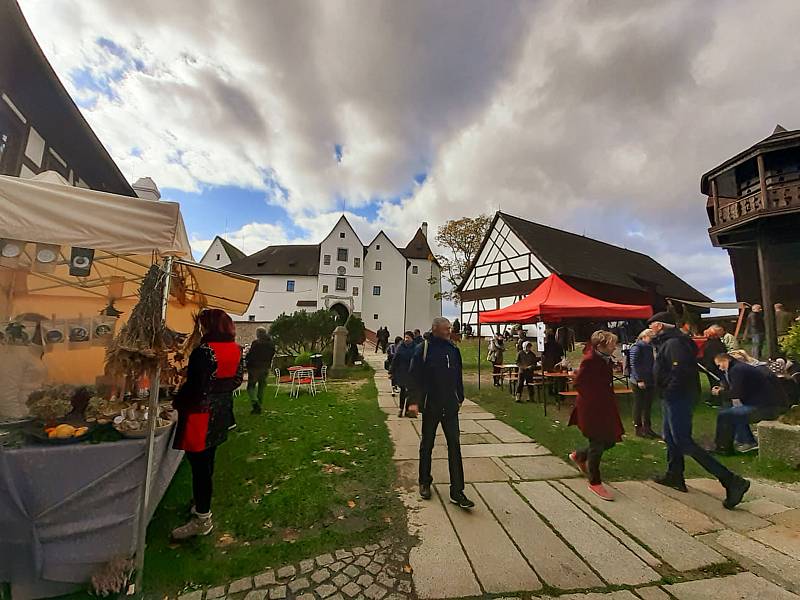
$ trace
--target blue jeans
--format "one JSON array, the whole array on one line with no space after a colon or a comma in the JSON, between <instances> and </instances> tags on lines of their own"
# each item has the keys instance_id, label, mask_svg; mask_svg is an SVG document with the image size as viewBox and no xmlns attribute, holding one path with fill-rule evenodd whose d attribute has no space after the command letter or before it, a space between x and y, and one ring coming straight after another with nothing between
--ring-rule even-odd
<instances>
[{"instance_id":1,"label":"blue jeans","mask_svg":"<svg viewBox=\"0 0 800 600\"><path fill-rule=\"evenodd\" d=\"M764 340L764 334L757 333L751 335L751 341L752 345L751 352L753 358L760 360L762 359L762 348Z\"/></svg>"},{"instance_id":2,"label":"blue jeans","mask_svg":"<svg viewBox=\"0 0 800 600\"><path fill-rule=\"evenodd\" d=\"M718 450L728 451L732 450L733 441L742 444L755 444L756 440L750 428L750 421L757 409L755 406L741 405L743 406L733 406L718 410L716 433L716 446Z\"/></svg>"},{"instance_id":3,"label":"blue jeans","mask_svg":"<svg viewBox=\"0 0 800 600\"><path fill-rule=\"evenodd\" d=\"M734 478L734 474L716 460L704 449L695 442L692 437L692 400L691 393L683 393L665 392L662 404L664 423L663 437L667 446L668 474L672 478L682 480L684 475L685 465L685 455L689 455L707 471L716 477L723 485Z\"/></svg>"}]
</instances>

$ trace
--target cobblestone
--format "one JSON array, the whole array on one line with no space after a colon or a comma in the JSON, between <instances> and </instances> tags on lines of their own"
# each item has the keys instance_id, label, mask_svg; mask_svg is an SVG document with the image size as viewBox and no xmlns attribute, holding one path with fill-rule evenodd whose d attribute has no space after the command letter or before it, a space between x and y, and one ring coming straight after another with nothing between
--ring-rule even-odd
<instances>
[{"instance_id":1,"label":"cobblestone","mask_svg":"<svg viewBox=\"0 0 800 600\"><path fill-rule=\"evenodd\" d=\"M387 548L392 544L387 540L383 540L385 541L380 542L380 547L385 549L386 548Z\"/></svg>"},{"instance_id":2,"label":"cobblestone","mask_svg":"<svg viewBox=\"0 0 800 600\"><path fill-rule=\"evenodd\" d=\"M340 573L333 578L332 582L337 588L341 588L349 582L350 582L350 578L345 575Z\"/></svg>"},{"instance_id":3,"label":"cobblestone","mask_svg":"<svg viewBox=\"0 0 800 600\"><path fill-rule=\"evenodd\" d=\"M218 598L221 598L225 596L226 588L225 586L219 586L208 589L206 593L206 598L209 600L214 600Z\"/></svg>"},{"instance_id":4,"label":"cobblestone","mask_svg":"<svg viewBox=\"0 0 800 600\"><path fill-rule=\"evenodd\" d=\"M324 554L319 556L315 559L318 566L322 567L329 565L334 562L334 557L330 554Z\"/></svg>"},{"instance_id":5,"label":"cobblestone","mask_svg":"<svg viewBox=\"0 0 800 600\"><path fill-rule=\"evenodd\" d=\"M395 578L389 576L384 573L379 573L377 577L377 581L382 585L388 588L394 588L397 581Z\"/></svg>"},{"instance_id":6,"label":"cobblestone","mask_svg":"<svg viewBox=\"0 0 800 600\"><path fill-rule=\"evenodd\" d=\"M352 557L353 553L349 551L345 550L337 550L335 553L335 557L339 560L341 560Z\"/></svg>"},{"instance_id":7,"label":"cobblestone","mask_svg":"<svg viewBox=\"0 0 800 600\"><path fill-rule=\"evenodd\" d=\"M203 590L194 591L186 594L184 594L178 597L178 600L202 600L203 596Z\"/></svg>"},{"instance_id":8,"label":"cobblestone","mask_svg":"<svg viewBox=\"0 0 800 600\"><path fill-rule=\"evenodd\" d=\"M323 568L316 571L311 575L311 579L315 583L319 584L326 580L331 576L330 572L327 568Z\"/></svg>"},{"instance_id":9,"label":"cobblestone","mask_svg":"<svg viewBox=\"0 0 800 600\"><path fill-rule=\"evenodd\" d=\"M300 562L300 573L305 574L314 570L315 564L313 559L308 559Z\"/></svg>"},{"instance_id":10,"label":"cobblestone","mask_svg":"<svg viewBox=\"0 0 800 600\"><path fill-rule=\"evenodd\" d=\"M358 578L357 582L361 587L367 588L371 586L374 582L374 578L370 575L365 574Z\"/></svg>"},{"instance_id":11,"label":"cobblestone","mask_svg":"<svg viewBox=\"0 0 800 600\"><path fill-rule=\"evenodd\" d=\"M368 556L364 555L361 555L353 564L359 567L365 567L370 564L371 560Z\"/></svg>"},{"instance_id":12,"label":"cobblestone","mask_svg":"<svg viewBox=\"0 0 800 600\"><path fill-rule=\"evenodd\" d=\"M316 598L313 593L308 592L310 593L305 593L299 596L297 596L296 600L316 600Z\"/></svg>"},{"instance_id":13,"label":"cobblestone","mask_svg":"<svg viewBox=\"0 0 800 600\"><path fill-rule=\"evenodd\" d=\"M235 581L230 584L228 591L229 594L232 594L249 590L252 588L252 581L249 577L247 578L243 578Z\"/></svg>"},{"instance_id":14,"label":"cobblestone","mask_svg":"<svg viewBox=\"0 0 800 600\"><path fill-rule=\"evenodd\" d=\"M275 572L271 569L258 575L254 579L254 583L256 588L265 587L276 583Z\"/></svg>"},{"instance_id":15,"label":"cobblestone","mask_svg":"<svg viewBox=\"0 0 800 600\"><path fill-rule=\"evenodd\" d=\"M370 600L380 600L387 594L387 590L378 584L374 584L365 590L364 595Z\"/></svg>"},{"instance_id":16,"label":"cobblestone","mask_svg":"<svg viewBox=\"0 0 800 600\"><path fill-rule=\"evenodd\" d=\"M351 581L341 588L341 590L347 597L353 598L360 593L362 588L356 583Z\"/></svg>"},{"instance_id":17,"label":"cobblestone","mask_svg":"<svg viewBox=\"0 0 800 600\"><path fill-rule=\"evenodd\" d=\"M327 567L334 572L338 572L344 568L345 564L344 562L338 561L333 563Z\"/></svg>"},{"instance_id":18,"label":"cobblestone","mask_svg":"<svg viewBox=\"0 0 800 600\"><path fill-rule=\"evenodd\" d=\"M288 587L292 593L296 593L301 590L308 588L310 585L309 581L305 578L300 578L289 582Z\"/></svg>"},{"instance_id":19,"label":"cobblestone","mask_svg":"<svg viewBox=\"0 0 800 600\"><path fill-rule=\"evenodd\" d=\"M267 596L267 590L254 590L247 593L244 600L265 600Z\"/></svg>"},{"instance_id":20,"label":"cobblestone","mask_svg":"<svg viewBox=\"0 0 800 600\"><path fill-rule=\"evenodd\" d=\"M380 549L380 545L376 544L373 544L366 546L366 551L369 552L374 552Z\"/></svg>"},{"instance_id":21,"label":"cobblestone","mask_svg":"<svg viewBox=\"0 0 800 600\"><path fill-rule=\"evenodd\" d=\"M385 564L387 559L384 553L380 553L375 556L373 560L376 562L380 564Z\"/></svg>"},{"instance_id":22,"label":"cobblestone","mask_svg":"<svg viewBox=\"0 0 800 600\"><path fill-rule=\"evenodd\" d=\"M375 562L373 562L366 567L366 569L370 574L375 575L381 571L383 567L382 566L382 565Z\"/></svg>"},{"instance_id":23,"label":"cobblestone","mask_svg":"<svg viewBox=\"0 0 800 600\"><path fill-rule=\"evenodd\" d=\"M293 565L290 565L279 568L277 572L277 577L280 579L287 579L295 576L297 571Z\"/></svg>"},{"instance_id":24,"label":"cobblestone","mask_svg":"<svg viewBox=\"0 0 800 600\"><path fill-rule=\"evenodd\" d=\"M403 593L410 594L412 591L412 583L409 581L400 581L397 586L398 591Z\"/></svg>"},{"instance_id":25,"label":"cobblestone","mask_svg":"<svg viewBox=\"0 0 800 600\"><path fill-rule=\"evenodd\" d=\"M338 590L333 585L329 584L322 584L315 589L315 591L321 598L325 599L334 594Z\"/></svg>"},{"instance_id":26,"label":"cobblestone","mask_svg":"<svg viewBox=\"0 0 800 600\"><path fill-rule=\"evenodd\" d=\"M359 556L365 553L366 552L365 548L361 547L357 547L352 550L352 551L355 556Z\"/></svg>"},{"instance_id":27,"label":"cobblestone","mask_svg":"<svg viewBox=\"0 0 800 600\"><path fill-rule=\"evenodd\" d=\"M274 587L269 590L269 600L284 600L287 596L287 586L283 585L279 585Z\"/></svg>"}]
</instances>

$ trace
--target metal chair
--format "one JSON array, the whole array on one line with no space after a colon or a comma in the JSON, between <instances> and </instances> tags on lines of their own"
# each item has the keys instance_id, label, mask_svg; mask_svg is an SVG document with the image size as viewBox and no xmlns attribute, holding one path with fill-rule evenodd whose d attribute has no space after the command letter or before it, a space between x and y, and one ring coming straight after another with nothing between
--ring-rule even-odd
<instances>
[{"instance_id":1,"label":"metal chair","mask_svg":"<svg viewBox=\"0 0 800 600\"><path fill-rule=\"evenodd\" d=\"M320 382L323 388L326 392L328 391L327 386L327 369L328 369L327 365L323 365L321 368L319 377L315 377L316 382Z\"/></svg>"},{"instance_id":2,"label":"metal chair","mask_svg":"<svg viewBox=\"0 0 800 600\"><path fill-rule=\"evenodd\" d=\"M299 395L301 386L306 385L311 395L316 395L314 368L304 368L293 371L293 376L292 387L289 395L297 398Z\"/></svg>"},{"instance_id":3,"label":"metal chair","mask_svg":"<svg viewBox=\"0 0 800 600\"><path fill-rule=\"evenodd\" d=\"M274 369L275 377L275 383L276 387L275 398L279 394L281 384L291 384L293 380L293 376L281 376L280 369L276 368Z\"/></svg>"}]
</instances>

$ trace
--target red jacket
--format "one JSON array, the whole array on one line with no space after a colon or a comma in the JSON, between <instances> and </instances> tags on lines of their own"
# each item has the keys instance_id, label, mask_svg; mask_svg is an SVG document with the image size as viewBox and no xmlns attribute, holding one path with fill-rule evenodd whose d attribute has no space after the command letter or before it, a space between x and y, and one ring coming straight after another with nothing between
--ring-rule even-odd
<instances>
[{"instance_id":1,"label":"red jacket","mask_svg":"<svg viewBox=\"0 0 800 600\"><path fill-rule=\"evenodd\" d=\"M611 363L600 354L591 351L585 355L578 371L575 382L575 387L578 392L576 403L568 425L576 425L588 439L610 442L620 442L624 432L615 395L613 389L613 371Z\"/></svg>"},{"instance_id":2,"label":"red jacket","mask_svg":"<svg viewBox=\"0 0 800 600\"><path fill-rule=\"evenodd\" d=\"M227 432L235 423L233 416L233 392L241 385L243 377L243 365L241 348L234 342L203 342L190 355L186 380L173 401L173 406L177 409L179 418L173 448L192 452L199 452L222 443L227 439Z\"/></svg>"}]
</instances>

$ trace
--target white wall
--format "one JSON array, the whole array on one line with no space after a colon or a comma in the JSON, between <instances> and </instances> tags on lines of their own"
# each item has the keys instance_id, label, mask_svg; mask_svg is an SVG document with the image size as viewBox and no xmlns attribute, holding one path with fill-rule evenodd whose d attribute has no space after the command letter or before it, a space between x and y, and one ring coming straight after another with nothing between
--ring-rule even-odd
<instances>
[{"instance_id":1,"label":"white wall","mask_svg":"<svg viewBox=\"0 0 800 600\"><path fill-rule=\"evenodd\" d=\"M388 328L392 339L397 336L401 336L405 330L406 274L406 259L382 231L369 246L366 254L364 272L364 292L362 316L367 328L374 331L383 326ZM380 286L380 296L373 295L374 286ZM376 269L376 262L381 262L381 270Z\"/></svg>"},{"instance_id":2,"label":"white wall","mask_svg":"<svg viewBox=\"0 0 800 600\"><path fill-rule=\"evenodd\" d=\"M405 315L406 323L406 328L410 330L419 329L424 332L430 328L433 318L441 315L441 301L436 299L435 294L441 290L440 270L432 261L421 259L409 259L410 265L407 272L407 299ZM428 282L432 276L437 282L432 285ZM417 273L414 273L414 267L417 267Z\"/></svg>"},{"instance_id":3,"label":"white wall","mask_svg":"<svg viewBox=\"0 0 800 600\"><path fill-rule=\"evenodd\" d=\"M332 304L335 300L340 299L345 306L353 305L352 312L361 313L364 290L364 283L363 279L364 271L364 247L357 235L343 216L320 246L319 278L316 298L319 302L320 307L324 307L327 299L328 304ZM345 277L347 281L345 291L336 291L336 277ZM340 248L347 248L347 261L339 261L337 255ZM325 265L325 255L330 256L330 265ZM328 294L324 293L322 288L328 285ZM353 294L353 288L358 288L358 295ZM344 274L339 274L342 269Z\"/></svg>"},{"instance_id":4,"label":"white wall","mask_svg":"<svg viewBox=\"0 0 800 600\"><path fill-rule=\"evenodd\" d=\"M259 285L253 300L243 316L233 316L234 320L241 321L254 320L258 322L271 322L282 313L290 314L300 310L316 311L316 307L297 307L297 300L307 300L317 301L317 278L312 276L273 275L265 276L256 276L259 281ZM295 292L286 292L287 280L293 280L295 284ZM250 319L251 314L255 319Z\"/></svg>"},{"instance_id":5,"label":"white wall","mask_svg":"<svg viewBox=\"0 0 800 600\"><path fill-rule=\"evenodd\" d=\"M205 254L200 261L200 264L216 268L220 268L228 265L232 262L227 254L223 245L219 238L215 238Z\"/></svg>"}]
</instances>

